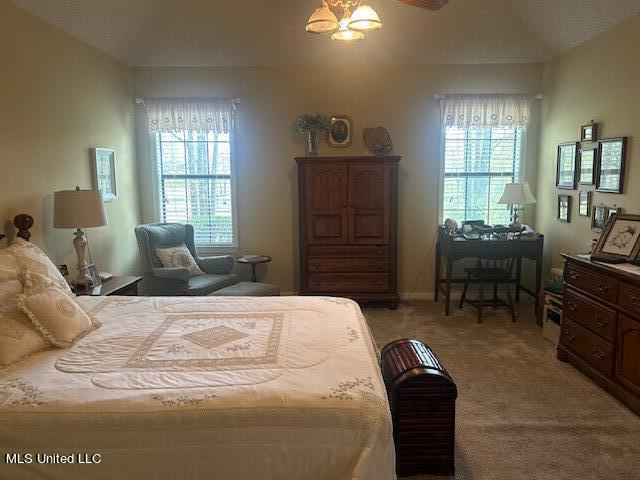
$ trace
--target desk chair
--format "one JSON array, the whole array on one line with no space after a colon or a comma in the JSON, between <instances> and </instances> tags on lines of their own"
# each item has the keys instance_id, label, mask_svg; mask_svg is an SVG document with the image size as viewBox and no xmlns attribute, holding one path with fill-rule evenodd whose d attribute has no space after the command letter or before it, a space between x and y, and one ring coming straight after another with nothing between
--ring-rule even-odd
<instances>
[{"instance_id":1,"label":"desk chair","mask_svg":"<svg viewBox=\"0 0 640 480\"><path fill-rule=\"evenodd\" d=\"M519 234L510 235L506 248L504 244L498 248L488 248L482 257L478 257L476 267L464 269L467 274L459 307L463 308L465 301L477 307L478 315L478 323L482 322L483 307L490 306L497 308L502 306L509 308L513 323L516 321L514 304L510 286L513 281L513 270L518 258L515 255L516 249L513 244L521 239ZM469 283L479 283L479 295L478 300L470 300L466 299ZM493 298L485 302L484 295L485 283L493 285ZM498 285L505 285L507 301L498 298Z\"/></svg>"}]
</instances>

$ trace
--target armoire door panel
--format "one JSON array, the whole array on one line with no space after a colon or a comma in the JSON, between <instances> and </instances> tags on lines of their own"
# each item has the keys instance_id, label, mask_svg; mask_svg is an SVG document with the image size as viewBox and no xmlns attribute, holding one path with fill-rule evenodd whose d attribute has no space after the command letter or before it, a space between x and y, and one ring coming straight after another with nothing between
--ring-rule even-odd
<instances>
[{"instance_id":1,"label":"armoire door panel","mask_svg":"<svg viewBox=\"0 0 640 480\"><path fill-rule=\"evenodd\" d=\"M390 203L391 187L391 167L387 165L349 165L348 177L349 212L348 223L349 242L353 244L385 244L389 242Z\"/></svg>"},{"instance_id":2,"label":"armoire door panel","mask_svg":"<svg viewBox=\"0 0 640 480\"><path fill-rule=\"evenodd\" d=\"M308 227L307 234L307 243L312 244L344 244L348 241L347 228L347 206L348 170L346 165L314 165L308 167L306 171L306 215Z\"/></svg>"},{"instance_id":3,"label":"armoire door panel","mask_svg":"<svg viewBox=\"0 0 640 480\"><path fill-rule=\"evenodd\" d=\"M616 379L636 395L640 395L640 322L624 315L620 315L618 326L618 340L617 345L618 353L616 365Z\"/></svg>"}]
</instances>

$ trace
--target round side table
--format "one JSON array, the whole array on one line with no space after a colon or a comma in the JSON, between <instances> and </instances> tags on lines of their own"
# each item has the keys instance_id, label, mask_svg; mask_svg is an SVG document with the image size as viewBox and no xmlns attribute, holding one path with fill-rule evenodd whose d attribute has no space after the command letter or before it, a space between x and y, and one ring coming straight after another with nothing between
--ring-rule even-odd
<instances>
[{"instance_id":1,"label":"round side table","mask_svg":"<svg viewBox=\"0 0 640 480\"><path fill-rule=\"evenodd\" d=\"M251 282L257 282L256 267L258 264L271 262L272 258L270 256L262 255L244 255L234 258L235 262L245 264L250 264L252 268L252 273Z\"/></svg>"}]
</instances>

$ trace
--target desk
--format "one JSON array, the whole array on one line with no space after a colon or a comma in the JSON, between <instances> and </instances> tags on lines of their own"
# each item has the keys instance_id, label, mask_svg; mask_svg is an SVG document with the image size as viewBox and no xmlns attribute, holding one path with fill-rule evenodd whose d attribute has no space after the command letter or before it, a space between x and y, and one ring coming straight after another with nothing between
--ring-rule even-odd
<instances>
[{"instance_id":1,"label":"desk","mask_svg":"<svg viewBox=\"0 0 640 480\"><path fill-rule=\"evenodd\" d=\"M540 318L538 318L538 293L542 286L542 268L544 236L540 234L530 238L524 237L516 241L510 240L493 239L467 240L461 237L454 238L445 231L441 225L438 229L438 237L436 245L435 288L435 302L439 300L439 293L443 294L445 301L445 316L450 314L450 304L451 284L456 283L464 283L465 278L453 278L453 262L463 258L475 258L494 253L503 249L506 242L517 242L518 252L516 267L516 275L513 281L516 287L515 300L519 301L521 290L534 297L534 308L537 320L540 325ZM536 263L536 271L535 292L521 285L522 258L533 259ZM441 278L441 265L444 256L446 269L445 276Z\"/></svg>"}]
</instances>

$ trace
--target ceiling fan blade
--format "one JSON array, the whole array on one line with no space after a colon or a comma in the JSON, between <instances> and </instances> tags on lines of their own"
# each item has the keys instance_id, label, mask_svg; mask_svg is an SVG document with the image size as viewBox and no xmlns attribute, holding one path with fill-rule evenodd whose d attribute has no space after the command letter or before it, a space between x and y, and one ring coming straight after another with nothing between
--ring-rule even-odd
<instances>
[{"instance_id":1,"label":"ceiling fan blade","mask_svg":"<svg viewBox=\"0 0 640 480\"><path fill-rule=\"evenodd\" d=\"M448 3L448 0L396 0L397 2L422 8L434 11L438 10Z\"/></svg>"}]
</instances>

